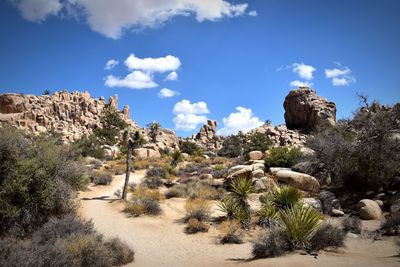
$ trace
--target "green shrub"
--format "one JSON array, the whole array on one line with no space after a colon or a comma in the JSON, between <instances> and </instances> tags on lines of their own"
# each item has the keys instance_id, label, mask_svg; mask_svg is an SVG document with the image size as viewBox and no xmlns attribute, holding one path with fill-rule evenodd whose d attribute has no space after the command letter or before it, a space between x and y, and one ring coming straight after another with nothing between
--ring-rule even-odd
<instances>
[{"instance_id":1,"label":"green shrub","mask_svg":"<svg viewBox=\"0 0 400 267\"><path fill-rule=\"evenodd\" d=\"M186 190L184 185L176 185L170 188L165 192L165 196L167 199L172 198L179 198L186 197Z\"/></svg>"},{"instance_id":2,"label":"green shrub","mask_svg":"<svg viewBox=\"0 0 400 267\"><path fill-rule=\"evenodd\" d=\"M179 151L180 149L181 153L185 153L194 156L201 156L203 153L202 149L195 143L187 140L184 140L179 143Z\"/></svg>"},{"instance_id":3,"label":"green shrub","mask_svg":"<svg viewBox=\"0 0 400 267\"><path fill-rule=\"evenodd\" d=\"M263 204L261 208L258 212L259 220L259 224L264 227L269 228L280 225L279 224L279 212L275 207L275 206L268 202Z\"/></svg>"},{"instance_id":4,"label":"green shrub","mask_svg":"<svg viewBox=\"0 0 400 267\"><path fill-rule=\"evenodd\" d=\"M94 134L100 142L101 144L114 145L117 141L118 133L128 126L124 119L123 120L121 116L117 109L113 107L109 106L104 108L100 116L100 122L102 125L102 127L99 127L94 130Z\"/></svg>"},{"instance_id":5,"label":"green shrub","mask_svg":"<svg viewBox=\"0 0 400 267\"><path fill-rule=\"evenodd\" d=\"M76 141L73 143L73 147L78 150L81 154L82 156L87 157L93 157L99 159L104 159L105 155L104 151L102 148L100 143L97 138L94 134L87 136L83 136L80 140Z\"/></svg>"},{"instance_id":6,"label":"green shrub","mask_svg":"<svg viewBox=\"0 0 400 267\"><path fill-rule=\"evenodd\" d=\"M243 147L245 142L245 138L244 135L239 133L238 135L232 135L225 138L222 143L221 148L218 152L218 156L233 158L237 157L242 156L244 152L244 148Z\"/></svg>"},{"instance_id":7,"label":"green shrub","mask_svg":"<svg viewBox=\"0 0 400 267\"><path fill-rule=\"evenodd\" d=\"M158 176L152 176L150 177L145 177L144 182L147 186L148 188L152 189L156 189L160 187L163 183L162 177Z\"/></svg>"},{"instance_id":8,"label":"green shrub","mask_svg":"<svg viewBox=\"0 0 400 267\"><path fill-rule=\"evenodd\" d=\"M57 145L57 140L44 136L31 136L23 133L10 126L3 125L0 129L0 189L0 236L5 234L24 235L30 233L47 221L50 215L58 215L72 211L75 207L74 199L77 190L86 188L88 179L75 151L63 148Z\"/></svg>"},{"instance_id":9,"label":"green shrub","mask_svg":"<svg viewBox=\"0 0 400 267\"><path fill-rule=\"evenodd\" d=\"M252 250L252 254L254 258L268 258L280 256L285 254L290 248L289 241L285 232L282 228L274 227L267 232L263 234L253 241Z\"/></svg>"},{"instance_id":10,"label":"green shrub","mask_svg":"<svg viewBox=\"0 0 400 267\"><path fill-rule=\"evenodd\" d=\"M288 148L290 147L274 147L276 148L271 148L268 152L264 159L265 161L265 165L267 168L272 167L291 167L294 165L301 159L302 155L300 148L296 147Z\"/></svg>"},{"instance_id":11,"label":"green shrub","mask_svg":"<svg viewBox=\"0 0 400 267\"><path fill-rule=\"evenodd\" d=\"M345 236L345 232L337 227L332 225L332 224L327 223L323 223L315 232L312 236L309 242L310 244L310 248L315 251L321 250L326 248L329 247L335 248L342 247L346 244L344 244Z\"/></svg>"},{"instance_id":12,"label":"green shrub","mask_svg":"<svg viewBox=\"0 0 400 267\"><path fill-rule=\"evenodd\" d=\"M244 152L247 158L249 152L256 150L259 151L264 152L270 148L272 144L271 140L266 134L257 132L255 133L247 136L246 138L246 142L244 146Z\"/></svg>"},{"instance_id":13,"label":"green shrub","mask_svg":"<svg viewBox=\"0 0 400 267\"><path fill-rule=\"evenodd\" d=\"M239 208L238 203L236 200L229 196L226 196L219 204L218 202L218 207L220 211L226 213L226 215L228 218L229 219L233 219L237 213L237 212L240 207Z\"/></svg>"}]
</instances>

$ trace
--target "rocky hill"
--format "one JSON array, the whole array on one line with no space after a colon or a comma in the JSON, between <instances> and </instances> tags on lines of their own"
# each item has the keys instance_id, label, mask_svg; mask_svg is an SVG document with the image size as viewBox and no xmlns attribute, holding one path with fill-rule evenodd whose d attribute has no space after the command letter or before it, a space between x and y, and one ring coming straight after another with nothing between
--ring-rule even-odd
<instances>
[{"instance_id":1,"label":"rocky hill","mask_svg":"<svg viewBox=\"0 0 400 267\"><path fill-rule=\"evenodd\" d=\"M7 122L21 129L28 129L35 133L45 132L49 132L61 134L63 142L67 143L79 140L82 136L91 134L94 128L101 127L100 120L100 116L101 112L105 107L110 106L118 108L118 97L109 97L107 103L102 96L98 99L92 98L88 92L76 92L68 93L66 90L61 92L57 92L51 95L43 95L39 96L10 93L0 95L0 122ZM138 128L137 124L131 120L130 115L129 106L125 106L120 112L121 115L131 127Z\"/></svg>"}]
</instances>

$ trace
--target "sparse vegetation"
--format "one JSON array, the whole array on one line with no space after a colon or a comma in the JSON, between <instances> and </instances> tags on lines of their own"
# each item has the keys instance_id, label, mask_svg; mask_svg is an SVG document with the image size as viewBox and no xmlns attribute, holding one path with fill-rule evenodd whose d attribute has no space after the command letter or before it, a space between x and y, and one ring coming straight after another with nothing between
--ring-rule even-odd
<instances>
[{"instance_id":1,"label":"sparse vegetation","mask_svg":"<svg viewBox=\"0 0 400 267\"><path fill-rule=\"evenodd\" d=\"M188 155L195 156L201 156L203 153L202 149L199 147L198 147L196 143L188 141L189 140L184 140L179 143L179 150L183 153L190 154Z\"/></svg>"},{"instance_id":2,"label":"sparse vegetation","mask_svg":"<svg viewBox=\"0 0 400 267\"><path fill-rule=\"evenodd\" d=\"M361 221L358 217L354 216L350 217L348 217L343 220L342 223L343 230L346 232L350 232L356 234L360 234L362 229L362 226Z\"/></svg>"},{"instance_id":3,"label":"sparse vegetation","mask_svg":"<svg viewBox=\"0 0 400 267\"><path fill-rule=\"evenodd\" d=\"M244 152L246 156L247 156L249 152L256 150L259 151L264 152L270 148L272 144L272 142L269 137L265 134L257 132L247 136L246 141L244 147Z\"/></svg>"},{"instance_id":4,"label":"sparse vegetation","mask_svg":"<svg viewBox=\"0 0 400 267\"><path fill-rule=\"evenodd\" d=\"M289 251L290 249L288 237L283 229L278 227L273 227L268 231L259 236L253 243L252 250L252 254L254 258L268 258L275 257L283 255Z\"/></svg>"},{"instance_id":5,"label":"sparse vegetation","mask_svg":"<svg viewBox=\"0 0 400 267\"><path fill-rule=\"evenodd\" d=\"M185 206L186 214L183 221L187 222L191 219L196 219L199 221L205 221L209 219L211 213L210 208L210 204L207 200L201 199L196 199L192 200L188 200Z\"/></svg>"},{"instance_id":6,"label":"sparse vegetation","mask_svg":"<svg viewBox=\"0 0 400 267\"><path fill-rule=\"evenodd\" d=\"M268 150L264 159L265 161L265 165L267 168L272 167L291 167L294 165L301 159L302 155L300 148L296 147L288 148L290 147L276 147Z\"/></svg>"},{"instance_id":7,"label":"sparse vegetation","mask_svg":"<svg viewBox=\"0 0 400 267\"><path fill-rule=\"evenodd\" d=\"M102 112L100 120L102 127L99 127L94 130L95 135L101 144L114 145L117 141L116 139L118 135L123 129L127 127L127 123L124 120L120 115L117 109L111 107L105 107Z\"/></svg>"},{"instance_id":8,"label":"sparse vegetation","mask_svg":"<svg viewBox=\"0 0 400 267\"><path fill-rule=\"evenodd\" d=\"M280 210L282 210L293 207L295 205L301 200L301 195L300 191L293 187L289 186L280 186L282 187L277 187L267 193L264 194L261 199L264 203L268 204L268 202L276 208Z\"/></svg>"},{"instance_id":9,"label":"sparse vegetation","mask_svg":"<svg viewBox=\"0 0 400 267\"><path fill-rule=\"evenodd\" d=\"M324 249L328 247L335 248L342 247L344 246L345 236L345 232L341 229L329 223L323 223L315 232L312 236L309 242L310 244L310 249L316 251Z\"/></svg>"},{"instance_id":10,"label":"sparse vegetation","mask_svg":"<svg viewBox=\"0 0 400 267\"><path fill-rule=\"evenodd\" d=\"M240 222L236 220L230 220L222 222L219 228L221 235L221 243L224 244L228 243L229 244L240 244L242 243L243 231L242 231Z\"/></svg>"},{"instance_id":11,"label":"sparse vegetation","mask_svg":"<svg viewBox=\"0 0 400 267\"><path fill-rule=\"evenodd\" d=\"M109 185L112 181L113 178L111 173L107 171L94 171L92 176L90 177L92 182L96 185Z\"/></svg>"},{"instance_id":12,"label":"sparse vegetation","mask_svg":"<svg viewBox=\"0 0 400 267\"><path fill-rule=\"evenodd\" d=\"M206 232L209 230L209 226L195 218L190 218L187 223L187 225L184 230L186 234L194 234L200 232Z\"/></svg>"}]
</instances>

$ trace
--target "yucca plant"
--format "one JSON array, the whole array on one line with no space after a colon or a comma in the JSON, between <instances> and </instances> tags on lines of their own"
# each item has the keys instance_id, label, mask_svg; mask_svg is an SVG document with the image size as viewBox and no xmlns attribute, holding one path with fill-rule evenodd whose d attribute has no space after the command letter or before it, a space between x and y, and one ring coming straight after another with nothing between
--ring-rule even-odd
<instances>
[{"instance_id":1,"label":"yucca plant","mask_svg":"<svg viewBox=\"0 0 400 267\"><path fill-rule=\"evenodd\" d=\"M257 212L259 217L259 223L262 227L266 227L270 228L279 225L279 219L280 215L278 210L269 202L267 202L262 205L261 209Z\"/></svg>"},{"instance_id":2,"label":"yucca plant","mask_svg":"<svg viewBox=\"0 0 400 267\"><path fill-rule=\"evenodd\" d=\"M241 222L244 228L248 228L249 224L250 224L251 214L250 206L248 202L249 195L254 192L255 192L255 188L254 184L251 179L245 176L240 176L234 180L229 183L230 187L229 191L231 192L230 196L236 204L237 208L234 214L234 217Z\"/></svg>"},{"instance_id":3,"label":"yucca plant","mask_svg":"<svg viewBox=\"0 0 400 267\"><path fill-rule=\"evenodd\" d=\"M232 219L236 216L235 215L239 208L238 204L235 200L235 199L230 196L226 196L219 204L218 202L218 210L225 213L228 218L228 219Z\"/></svg>"},{"instance_id":4,"label":"yucca plant","mask_svg":"<svg viewBox=\"0 0 400 267\"><path fill-rule=\"evenodd\" d=\"M310 239L314 233L318 228L323 218L321 214L313 208L304 206L298 203L290 208L280 211L280 217L281 223L285 226L285 230L292 250L297 249L301 249L306 247Z\"/></svg>"},{"instance_id":5,"label":"yucca plant","mask_svg":"<svg viewBox=\"0 0 400 267\"><path fill-rule=\"evenodd\" d=\"M265 202L269 202L278 209L281 210L287 209L292 207L298 203L301 199L301 193L296 188L288 186L283 186L281 187L277 187L271 191L267 193L262 197L264 203Z\"/></svg>"}]
</instances>

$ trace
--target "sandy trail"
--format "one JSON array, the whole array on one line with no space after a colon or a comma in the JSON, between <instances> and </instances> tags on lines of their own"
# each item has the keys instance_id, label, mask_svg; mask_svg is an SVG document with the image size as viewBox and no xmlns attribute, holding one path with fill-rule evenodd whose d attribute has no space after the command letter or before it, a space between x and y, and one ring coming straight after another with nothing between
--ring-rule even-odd
<instances>
[{"instance_id":1,"label":"sandy trail","mask_svg":"<svg viewBox=\"0 0 400 267\"><path fill-rule=\"evenodd\" d=\"M208 233L192 235L186 235L183 231L184 225L176 221L184 216L184 199L172 199L166 200L161 204L163 211L162 215L155 217L147 216L132 218L121 212L124 204L113 195L115 191L122 188L125 175L114 176L112 184L108 186L91 186L89 191L80 193L81 205L80 213L83 218L92 219L96 229L106 236L118 236L135 250L135 261L128 266L157 266L161 267L200 266L294 266L302 267L317 266L329 267L346 266L400 266L400 258L394 257L398 252L393 239L373 242L363 239L347 238L347 248L339 252L323 252L316 258L309 256L294 254L278 258L249 261L242 260L250 258L251 244L247 242L240 245L223 245L217 244L217 238L218 232L212 227ZM144 175L144 171L136 171L131 177L130 182L140 183Z\"/></svg>"}]
</instances>

